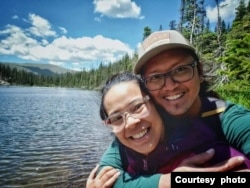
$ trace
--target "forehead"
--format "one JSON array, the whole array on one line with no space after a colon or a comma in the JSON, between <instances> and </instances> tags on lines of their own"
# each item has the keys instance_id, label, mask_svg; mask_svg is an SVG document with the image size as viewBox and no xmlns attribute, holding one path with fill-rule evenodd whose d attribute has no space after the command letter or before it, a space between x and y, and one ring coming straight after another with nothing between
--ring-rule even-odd
<instances>
[{"instance_id":1,"label":"forehead","mask_svg":"<svg viewBox=\"0 0 250 188\"><path fill-rule=\"evenodd\" d=\"M114 85L106 94L104 98L104 105L106 110L108 114L116 112L118 112L123 109L127 107L134 99L138 98L142 98L142 93L137 82L133 81L128 81L130 82L124 82Z\"/></svg>"},{"instance_id":2,"label":"forehead","mask_svg":"<svg viewBox=\"0 0 250 188\"><path fill-rule=\"evenodd\" d=\"M172 68L182 63L188 63L193 58L191 52L185 49L174 49L166 51L165 51L155 56L148 61L143 68L144 72L144 74L146 74L150 72L159 71L158 69L167 70Z\"/></svg>"}]
</instances>

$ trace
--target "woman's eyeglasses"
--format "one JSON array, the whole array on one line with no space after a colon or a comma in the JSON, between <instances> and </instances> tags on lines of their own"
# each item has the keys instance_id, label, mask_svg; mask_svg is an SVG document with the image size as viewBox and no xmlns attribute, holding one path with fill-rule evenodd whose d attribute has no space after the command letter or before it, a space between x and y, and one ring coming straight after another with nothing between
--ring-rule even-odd
<instances>
[{"instance_id":1,"label":"woman's eyeglasses","mask_svg":"<svg viewBox=\"0 0 250 188\"><path fill-rule=\"evenodd\" d=\"M147 94L145 97L140 99L136 99L134 102L129 105L126 111L119 113L113 114L104 120L104 123L108 126L114 131L112 132L117 132L121 131L126 124L126 119L129 115L130 116L134 118L143 118L149 115L150 108L149 105L145 104L149 101L150 98Z\"/></svg>"}]
</instances>

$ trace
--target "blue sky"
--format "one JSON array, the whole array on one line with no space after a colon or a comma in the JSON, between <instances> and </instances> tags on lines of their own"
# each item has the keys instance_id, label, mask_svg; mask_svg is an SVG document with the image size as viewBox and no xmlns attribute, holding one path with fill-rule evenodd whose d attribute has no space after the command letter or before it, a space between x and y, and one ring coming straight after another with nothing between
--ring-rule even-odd
<instances>
[{"instance_id":1,"label":"blue sky","mask_svg":"<svg viewBox=\"0 0 250 188\"><path fill-rule=\"evenodd\" d=\"M133 54L142 39L144 27L148 26L154 31L158 30L161 24L164 29L169 29L169 21L174 20L179 21L179 12L181 0L112 0L1 0L0 5L1 9L0 14L0 62L31 63L45 63L57 65L66 68L78 70L95 68L101 63L112 63L119 59L125 54ZM221 0L220 5L228 4L224 8L220 10L222 18L228 23L234 18L235 7L238 6L239 0ZM215 24L217 14L214 0L205 0L207 12L207 16L211 24ZM245 0L246 3L250 0Z\"/></svg>"}]
</instances>

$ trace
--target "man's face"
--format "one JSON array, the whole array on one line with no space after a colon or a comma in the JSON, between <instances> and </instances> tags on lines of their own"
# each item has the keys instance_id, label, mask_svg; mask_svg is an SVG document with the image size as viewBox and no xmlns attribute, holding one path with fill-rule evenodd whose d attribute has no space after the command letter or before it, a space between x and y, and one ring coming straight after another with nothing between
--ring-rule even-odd
<instances>
[{"instance_id":1,"label":"man's face","mask_svg":"<svg viewBox=\"0 0 250 188\"><path fill-rule=\"evenodd\" d=\"M199 113L201 106L199 96L198 96L200 88L201 79L198 73L197 66L194 69L194 74L193 78L187 81L179 83L174 81L168 76L165 83L161 89L153 91L150 91L151 94L155 99L157 103L164 107L167 112L174 116L195 116ZM144 73L143 77L151 76L157 74L162 74L173 70L180 66L190 64L194 62L194 57L192 57L188 51L181 49L172 49L159 54L155 56L147 62L144 68Z\"/></svg>"}]
</instances>

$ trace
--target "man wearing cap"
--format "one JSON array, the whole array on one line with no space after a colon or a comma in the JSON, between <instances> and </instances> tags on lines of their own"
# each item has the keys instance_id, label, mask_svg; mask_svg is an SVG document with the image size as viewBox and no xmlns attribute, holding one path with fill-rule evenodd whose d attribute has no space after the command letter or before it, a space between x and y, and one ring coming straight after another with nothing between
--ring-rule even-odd
<instances>
[{"instance_id":1,"label":"man wearing cap","mask_svg":"<svg viewBox=\"0 0 250 188\"><path fill-rule=\"evenodd\" d=\"M213 128L217 135L224 139L231 145L250 157L250 111L238 105L221 100L213 91L208 91L209 84L202 69L202 65L196 52L194 47L184 38L182 34L177 31L171 30L159 31L153 33L144 40L138 52L138 60L134 67L134 73L140 75L144 81L145 85L156 102L162 106L168 113L177 118L195 118L206 123ZM150 176L143 176L134 178L124 171L113 187L169 187L170 175L165 175L157 174ZM233 158L223 165L218 167L202 168L198 165L208 160L209 156L204 153L185 161L185 167L181 170L190 171L225 171L238 164L233 162ZM100 163L101 166L112 166L121 170L123 169L122 161L119 155L119 149L117 144L113 143L104 154Z\"/></svg>"},{"instance_id":2,"label":"man wearing cap","mask_svg":"<svg viewBox=\"0 0 250 188\"><path fill-rule=\"evenodd\" d=\"M199 114L201 102L198 96L200 89L202 83L208 84L204 80L204 76L202 70L202 66L195 52L195 50L189 42L178 32L174 30L169 30L165 31L153 32L142 44L138 52L138 60L134 67L134 74L140 74L145 82L145 84L148 89L157 102L164 107L166 111L175 116L195 116Z\"/></svg>"}]
</instances>

